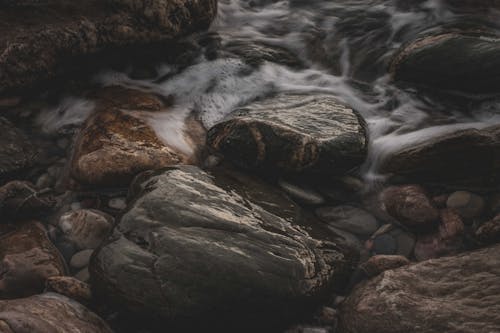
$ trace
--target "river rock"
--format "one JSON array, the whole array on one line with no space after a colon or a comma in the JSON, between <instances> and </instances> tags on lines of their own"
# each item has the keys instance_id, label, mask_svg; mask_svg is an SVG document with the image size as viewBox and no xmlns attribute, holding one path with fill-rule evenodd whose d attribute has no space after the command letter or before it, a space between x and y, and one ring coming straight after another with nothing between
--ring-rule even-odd
<instances>
[{"instance_id":1,"label":"river rock","mask_svg":"<svg viewBox=\"0 0 500 333\"><path fill-rule=\"evenodd\" d=\"M346 205L341 206L329 207L322 207L315 210L316 214L322 221L355 234L362 236L371 236L378 228L378 224L376 219L370 214L362 209Z\"/></svg>"},{"instance_id":2,"label":"river rock","mask_svg":"<svg viewBox=\"0 0 500 333\"><path fill-rule=\"evenodd\" d=\"M393 58L390 69L393 78L397 81L403 81L408 83L440 89L463 91L470 93L497 93L497 87L500 83L500 39L498 35L489 31L446 31L421 37L402 47Z\"/></svg>"},{"instance_id":3,"label":"river rock","mask_svg":"<svg viewBox=\"0 0 500 333\"><path fill-rule=\"evenodd\" d=\"M73 277L65 276L56 276L52 277L49 277L46 282L46 286L45 290L49 292L55 292L59 294L63 295L82 303L89 302L91 298L91 290L89 285Z\"/></svg>"},{"instance_id":4,"label":"river rock","mask_svg":"<svg viewBox=\"0 0 500 333\"><path fill-rule=\"evenodd\" d=\"M35 188L31 183L23 181L11 181L0 188L0 220L9 218L13 219L24 218L31 218L39 216L49 212L55 205L55 200L49 195L45 195Z\"/></svg>"},{"instance_id":5,"label":"river rock","mask_svg":"<svg viewBox=\"0 0 500 333\"><path fill-rule=\"evenodd\" d=\"M22 225L0 237L0 270L2 273L0 280L0 298L13 298L27 296L42 292L44 288L46 279L52 276L64 275L66 268L64 260L55 247L48 238L45 230L41 224L37 222L31 222Z\"/></svg>"},{"instance_id":6,"label":"river rock","mask_svg":"<svg viewBox=\"0 0 500 333\"><path fill-rule=\"evenodd\" d=\"M319 205L324 204L325 200L322 195L315 190L307 186L301 184L301 185L282 180L281 179L278 183L281 189L291 197L296 200L300 203L307 205Z\"/></svg>"},{"instance_id":7,"label":"river rock","mask_svg":"<svg viewBox=\"0 0 500 333\"><path fill-rule=\"evenodd\" d=\"M364 122L358 113L329 95L305 95L283 94L252 103L235 111L208 131L207 144L224 155L227 159L240 166L246 168L288 172L292 173L311 172L332 175L342 173L359 165L364 161L367 151L367 135Z\"/></svg>"},{"instance_id":8,"label":"river rock","mask_svg":"<svg viewBox=\"0 0 500 333\"><path fill-rule=\"evenodd\" d=\"M117 87L111 87L98 93L96 111L85 123L75 145L75 151L71 166L72 174L80 183L97 186L127 186L136 174L146 170L157 169L170 165L189 162L189 157L177 150L164 144L144 119L139 116L138 112L147 113L165 111L166 106L163 100L154 95Z\"/></svg>"},{"instance_id":9,"label":"river rock","mask_svg":"<svg viewBox=\"0 0 500 333\"><path fill-rule=\"evenodd\" d=\"M282 47L262 42L251 40L230 40L224 47L223 52L227 56L235 56L251 66L257 67L261 65L265 62L271 62L295 68L299 68L303 67L302 61L292 52Z\"/></svg>"},{"instance_id":10,"label":"river rock","mask_svg":"<svg viewBox=\"0 0 500 333\"><path fill-rule=\"evenodd\" d=\"M359 266L360 268L367 276L372 277L377 275L387 270L394 269L398 268L402 266L408 265L410 262L406 257L398 255L375 255L365 262Z\"/></svg>"},{"instance_id":11,"label":"river rock","mask_svg":"<svg viewBox=\"0 0 500 333\"><path fill-rule=\"evenodd\" d=\"M475 234L476 234L477 239L483 243L489 244L498 243L500 242L500 214L491 220L486 222L477 229Z\"/></svg>"},{"instance_id":12,"label":"river rock","mask_svg":"<svg viewBox=\"0 0 500 333\"><path fill-rule=\"evenodd\" d=\"M413 144L409 147L405 147L395 152L385 159L381 167L381 172L398 174L415 180L455 186L464 185L465 189L469 186L490 186L497 188L499 182L500 166L500 126L495 125L482 129L464 129L436 136Z\"/></svg>"},{"instance_id":13,"label":"river rock","mask_svg":"<svg viewBox=\"0 0 500 333\"><path fill-rule=\"evenodd\" d=\"M415 245L414 255L417 260L421 261L446 255L455 254L463 249L463 237L465 228L460 216L451 210L441 210L441 221L438 232L422 235L419 236Z\"/></svg>"},{"instance_id":14,"label":"river rock","mask_svg":"<svg viewBox=\"0 0 500 333\"><path fill-rule=\"evenodd\" d=\"M11 122L0 116L0 184L21 175L22 173L35 164L37 152L33 144L23 132L15 127Z\"/></svg>"},{"instance_id":15,"label":"river rock","mask_svg":"<svg viewBox=\"0 0 500 333\"><path fill-rule=\"evenodd\" d=\"M500 331L500 256L498 256L500 245L474 252L427 261L421 263L392 270L386 271L374 278L358 285L342 304L340 311L340 333L369 333L378 332L393 333L408 332L431 333L439 332L446 333L487 333Z\"/></svg>"},{"instance_id":16,"label":"river rock","mask_svg":"<svg viewBox=\"0 0 500 333\"><path fill-rule=\"evenodd\" d=\"M75 60L79 60L100 51L140 45L143 49L147 43L165 42L197 30L206 29L217 13L217 0L166 0L156 0L152 1L136 0L83 1L77 2L66 0L51 1L52 5L38 5L35 9L18 6L5 6L0 3L0 55L0 93L9 90L18 90L53 77Z\"/></svg>"},{"instance_id":17,"label":"river rock","mask_svg":"<svg viewBox=\"0 0 500 333\"><path fill-rule=\"evenodd\" d=\"M78 249L94 249L99 246L101 242L105 239L112 229L114 224L112 217L100 211L87 209L81 209L79 210L71 211L64 214L60 217L58 225L66 238L74 243Z\"/></svg>"},{"instance_id":18,"label":"river rock","mask_svg":"<svg viewBox=\"0 0 500 333\"><path fill-rule=\"evenodd\" d=\"M2 332L9 333L23 333L27 332L34 333L65 333L69 332L96 333L112 333L112 331L105 322L95 314L82 305L62 295L54 293L44 293L46 294L37 295L26 298L0 301L0 328Z\"/></svg>"},{"instance_id":19,"label":"river rock","mask_svg":"<svg viewBox=\"0 0 500 333\"><path fill-rule=\"evenodd\" d=\"M93 250L91 249L87 249L89 250L85 250L75 253L72 257L69 264L70 264L71 268L77 269L81 269L87 266L90 260L91 254L92 256Z\"/></svg>"},{"instance_id":20,"label":"river rock","mask_svg":"<svg viewBox=\"0 0 500 333\"><path fill-rule=\"evenodd\" d=\"M226 330L233 324L241 326L241 322L258 326L265 323L267 330L275 323L283 325L297 313L302 313L321 298L328 295L331 288L340 286L353 266L352 257L332 242L313 238L302 228L291 223L295 219L280 216L290 204L276 204L273 192L268 193L257 183L241 186L220 174L214 177L193 166L178 166L155 172L148 172L138 177L131 186L132 202L130 209L123 216L114 233L94 255L89 266L94 294L123 310L151 318L161 327L168 322L196 325L201 322L205 329L216 322L223 325Z\"/></svg>"},{"instance_id":21,"label":"river rock","mask_svg":"<svg viewBox=\"0 0 500 333\"><path fill-rule=\"evenodd\" d=\"M436 208L424 189L420 186L416 185L406 185L402 186L393 186L386 189L380 194L385 210L400 223L410 228L418 230L425 230L437 225L439 217L439 212Z\"/></svg>"},{"instance_id":22,"label":"river rock","mask_svg":"<svg viewBox=\"0 0 500 333\"><path fill-rule=\"evenodd\" d=\"M447 202L447 207L455 211L465 220L470 220L479 217L483 212L485 205L484 199L480 196L476 194L465 191L458 191L453 193L448 197Z\"/></svg>"}]
</instances>

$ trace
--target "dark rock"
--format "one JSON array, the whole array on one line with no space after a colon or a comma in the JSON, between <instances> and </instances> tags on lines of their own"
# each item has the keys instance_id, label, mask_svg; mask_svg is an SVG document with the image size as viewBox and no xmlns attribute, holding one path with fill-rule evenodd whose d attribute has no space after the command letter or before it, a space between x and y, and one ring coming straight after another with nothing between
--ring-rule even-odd
<instances>
[{"instance_id":1,"label":"dark rock","mask_svg":"<svg viewBox=\"0 0 500 333\"><path fill-rule=\"evenodd\" d=\"M410 262L406 257L398 255L375 255L367 261L360 265L360 269L369 277L373 277L387 270L395 269L409 264Z\"/></svg>"},{"instance_id":2,"label":"dark rock","mask_svg":"<svg viewBox=\"0 0 500 333\"><path fill-rule=\"evenodd\" d=\"M33 144L22 131L18 129L11 123L3 117L0 117L0 184L4 182L19 176L26 170L34 165L36 160L37 152Z\"/></svg>"},{"instance_id":3,"label":"dark rock","mask_svg":"<svg viewBox=\"0 0 500 333\"><path fill-rule=\"evenodd\" d=\"M382 234L377 236L373 239L373 243L372 252L377 255L379 254L384 255L391 255L395 253L397 249L397 244L395 239L389 234Z\"/></svg>"},{"instance_id":4,"label":"dark rock","mask_svg":"<svg viewBox=\"0 0 500 333\"><path fill-rule=\"evenodd\" d=\"M74 279L75 278L80 281L85 283L89 282L90 278L90 273L88 267L85 267L74 275Z\"/></svg>"},{"instance_id":5,"label":"dark rock","mask_svg":"<svg viewBox=\"0 0 500 333\"><path fill-rule=\"evenodd\" d=\"M500 245L474 252L422 262L418 264L387 271L372 279L358 285L342 304L340 311L340 333L370 333L377 332L392 333L409 332L430 333L440 332L445 333L486 333L500 331L500 256L498 256Z\"/></svg>"},{"instance_id":6,"label":"dark rock","mask_svg":"<svg viewBox=\"0 0 500 333\"><path fill-rule=\"evenodd\" d=\"M381 193L381 199L385 207L386 211L400 223L410 228L418 230L423 230L428 229L436 225L439 218L439 211L435 208L433 203L428 197L424 189L417 185L406 185L402 186L393 186L386 189Z\"/></svg>"},{"instance_id":7,"label":"dark rock","mask_svg":"<svg viewBox=\"0 0 500 333\"><path fill-rule=\"evenodd\" d=\"M66 268L64 261L58 251L48 238L46 232L41 224L37 222L29 222L18 227L14 230L0 237L0 270L2 273L0 279L0 298L14 298L27 296L39 293L43 291L46 279L52 276L64 275Z\"/></svg>"},{"instance_id":8,"label":"dark rock","mask_svg":"<svg viewBox=\"0 0 500 333\"><path fill-rule=\"evenodd\" d=\"M207 144L224 155L228 159L243 168L262 169L295 173L310 172L332 175L338 174L360 165L364 161L367 150L367 136L364 122L356 112L337 101L334 97L327 95L310 96L289 94L272 97L251 104L234 112L208 131Z\"/></svg>"},{"instance_id":9,"label":"dark rock","mask_svg":"<svg viewBox=\"0 0 500 333\"><path fill-rule=\"evenodd\" d=\"M476 235L477 239L483 243L489 244L498 243L500 242L500 214L491 220L485 223L479 227L476 231Z\"/></svg>"},{"instance_id":10,"label":"dark rock","mask_svg":"<svg viewBox=\"0 0 500 333\"><path fill-rule=\"evenodd\" d=\"M83 303L89 302L91 299L91 290L89 285L75 278L67 276L55 276L53 277L49 277L46 282L46 287L45 291L50 292L55 292L70 298L78 302Z\"/></svg>"},{"instance_id":11,"label":"dark rock","mask_svg":"<svg viewBox=\"0 0 500 333\"><path fill-rule=\"evenodd\" d=\"M93 256L90 264L91 284L96 295L137 316L145 316L162 325L181 322L195 325L202 320L205 329L223 316L226 330L234 324L241 326L240 319L245 318L250 325L284 325L294 316L305 313L334 287L340 287L353 267L351 254L333 243L313 238L303 229L290 223L296 219L288 212L291 203L281 198L282 204L273 199L277 196L257 183L241 185L223 175L211 176L196 167L178 166L155 172L148 172L138 177L131 187L131 208L124 214L113 235Z\"/></svg>"},{"instance_id":12,"label":"dark rock","mask_svg":"<svg viewBox=\"0 0 500 333\"><path fill-rule=\"evenodd\" d=\"M313 189L306 186L303 186L281 180L278 184L282 190L300 203L307 205L319 205L324 204L325 200L322 195Z\"/></svg>"},{"instance_id":13,"label":"dark rock","mask_svg":"<svg viewBox=\"0 0 500 333\"><path fill-rule=\"evenodd\" d=\"M110 87L98 93L96 111L85 123L75 145L75 150L71 168L72 174L78 181L86 185L103 186L127 186L135 175L143 171L162 168L171 165L194 162L194 156L189 156L163 143L145 120L135 115L134 111L151 112L167 111L163 100L153 94L117 87ZM186 141L190 136L186 134Z\"/></svg>"},{"instance_id":14,"label":"dark rock","mask_svg":"<svg viewBox=\"0 0 500 333\"><path fill-rule=\"evenodd\" d=\"M62 255L66 262L69 262L74 254L78 251L74 243L71 241L65 238L60 238L55 245Z\"/></svg>"},{"instance_id":15,"label":"dark rock","mask_svg":"<svg viewBox=\"0 0 500 333\"><path fill-rule=\"evenodd\" d=\"M59 333L69 332L96 333L112 333L112 331L105 322L95 314L82 305L62 295L54 293L44 293L46 294L32 296L27 298L0 301L0 331L7 333L46 333L50 332Z\"/></svg>"},{"instance_id":16,"label":"dark rock","mask_svg":"<svg viewBox=\"0 0 500 333\"><path fill-rule=\"evenodd\" d=\"M2 218L6 220L8 219L31 218L38 217L49 212L55 206L56 202L52 196L42 193L34 187L31 183L23 181L11 181L0 188L0 214Z\"/></svg>"},{"instance_id":17,"label":"dark rock","mask_svg":"<svg viewBox=\"0 0 500 333\"><path fill-rule=\"evenodd\" d=\"M378 224L376 219L372 215L361 209L351 206L343 205L345 206L323 207L316 209L316 214L320 219L328 224L361 236L371 236L378 228Z\"/></svg>"},{"instance_id":18,"label":"dark rock","mask_svg":"<svg viewBox=\"0 0 500 333\"><path fill-rule=\"evenodd\" d=\"M112 230L114 223L114 219L110 216L102 212L96 210L82 209L81 210L71 211L64 214L60 217L59 226L66 238L74 243L78 249L93 249L99 246Z\"/></svg>"},{"instance_id":19,"label":"dark rock","mask_svg":"<svg viewBox=\"0 0 500 333\"><path fill-rule=\"evenodd\" d=\"M123 47L135 46L168 41L196 30L206 29L216 14L218 3L214 0L149 1L137 0L81 1L60 0L51 1L52 5L38 6L34 10L17 6L0 8L0 55L0 93L14 89L18 90L55 76L63 66L99 51Z\"/></svg>"},{"instance_id":20,"label":"dark rock","mask_svg":"<svg viewBox=\"0 0 500 333\"><path fill-rule=\"evenodd\" d=\"M241 59L246 63L252 66L259 66L266 62L271 62L295 68L299 68L303 67L302 61L292 52L282 47L256 41L240 40L230 40L224 47L224 51L229 55L233 55Z\"/></svg>"},{"instance_id":21,"label":"dark rock","mask_svg":"<svg viewBox=\"0 0 500 333\"><path fill-rule=\"evenodd\" d=\"M476 194L465 191L458 191L453 193L448 197L447 202L447 207L457 212L465 221L469 221L480 216L483 212L485 205L483 198Z\"/></svg>"},{"instance_id":22,"label":"dark rock","mask_svg":"<svg viewBox=\"0 0 500 333\"><path fill-rule=\"evenodd\" d=\"M451 31L422 37L402 47L392 61L390 71L395 80L407 82L418 85L441 89L462 91L470 93L497 93L497 87L500 83L500 39L497 34L485 31L473 31L469 32Z\"/></svg>"}]
</instances>

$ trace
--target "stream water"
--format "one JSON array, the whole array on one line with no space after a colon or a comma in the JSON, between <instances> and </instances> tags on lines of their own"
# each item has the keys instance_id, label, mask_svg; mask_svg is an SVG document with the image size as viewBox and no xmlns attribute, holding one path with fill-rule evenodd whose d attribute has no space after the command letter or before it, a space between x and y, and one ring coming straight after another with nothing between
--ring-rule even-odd
<instances>
[{"instance_id":1,"label":"stream water","mask_svg":"<svg viewBox=\"0 0 500 333\"><path fill-rule=\"evenodd\" d=\"M370 136L369 156L363 168L363 175L368 182L380 179L377 168L383 158L397 149L443 133L471 127L479 128L500 122L500 102L493 99L464 101L463 97L441 99L434 95L400 88L392 83L386 69L389 59L402 44L413 39L421 32L457 22L478 22L493 26L500 14L491 10L487 12L462 13L455 11L439 0L419 1L408 1L332 0L220 0L218 17L208 32L192 37L204 51L188 65L158 64L157 77L149 79L133 79L125 72L105 71L95 79L103 85L123 85L174 97L175 103L168 113L151 115L150 122L161 138L180 150L188 152L191 148L182 135L184 120L194 110L208 129L236 107L276 92L328 93L334 95L361 113L368 123ZM235 45L265 45L283 50L303 64L297 68L274 62L264 61L258 66L253 66L235 54L210 56L214 43L221 49L229 49ZM82 122L92 109L92 101L71 97L63 100L58 108L47 110L38 118L46 131L55 131L59 126Z\"/></svg>"}]
</instances>

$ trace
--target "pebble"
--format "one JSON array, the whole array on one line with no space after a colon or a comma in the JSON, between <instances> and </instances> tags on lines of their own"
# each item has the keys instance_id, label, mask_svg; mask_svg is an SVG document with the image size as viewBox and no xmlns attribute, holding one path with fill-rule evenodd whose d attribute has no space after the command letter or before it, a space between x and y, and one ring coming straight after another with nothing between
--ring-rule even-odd
<instances>
[{"instance_id":1,"label":"pebble","mask_svg":"<svg viewBox=\"0 0 500 333\"><path fill-rule=\"evenodd\" d=\"M116 197L118 198L113 198L108 201L108 207L109 207L116 210L123 210L127 208L126 198L122 197Z\"/></svg>"},{"instance_id":2,"label":"pebble","mask_svg":"<svg viewBox=\"0 0 500 333\"><path fill-rule=\"evenodd\" d=\"M75 253L70 260L70 266L75 269L81 269L87 266L88 266L93 250L89 249Z\"/></svg>"},{"instance_id":3,"label":"pebble","mask_svg":"<svg viewBox=\"0 0 500 333\"><path fill-rule=\"evenodd\" d=\"M458 191L451 194L448 198L447 203L447 207L454 210L467 222L482 215L484 208L485 204L483 198L476 194L470 192L464 191Z\"/></svg>"},{"instance_id":4,"label":"pebble","mask_svg":"<svg viewBox=\"0 0 500 333\"><path fill-rule=\"evenodd\" d=\"M278 184L284 191L294 199L301 203L308 205L319 205L324 204L325 200L321 194L316 191L312 189L287 182L283 180L279 180Z\"/></svg>"},{"instance_id":5,"label":"pebble","mask_svg":"<svg viewBox=\"0 0 500 333\"><path fill-rule=\"evenodd\" d=\"M323 221L333 226L361 236L371 236L378 228L378 224L376 219L370 214L362 209L351 206L345 205L344 206L328 207L323 207L316 209L316 215Z\"/></svg>"}]
</instances>

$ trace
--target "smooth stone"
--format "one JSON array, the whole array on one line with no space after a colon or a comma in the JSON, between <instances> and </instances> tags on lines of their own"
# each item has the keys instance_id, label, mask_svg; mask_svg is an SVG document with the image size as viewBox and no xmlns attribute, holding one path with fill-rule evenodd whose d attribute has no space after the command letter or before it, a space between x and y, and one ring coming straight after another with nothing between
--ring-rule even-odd
<instances>
[{"instance_id":1,"label":"smooth stone","mask_svg":"<svg viewBox=\"0 0 500 333\"><path fill-rule=\"evenodd\" d=\"M122 197L116 197L118 198L113 198L108 201L108 207L109 207L116 210L123 210L127 208L126 198Z\"/></svg>"},{"instance_id":2,"label":"smooth stone","mask_svg":"<svg viewBox=\"0 0 500 333\"><path fill-rule=\"evenodd\" d=\"M380 196L386 211L400 223L410 228L417 230L426 230L436 226L439 220L439 213L423 188L418 185L405 185L401 186L392 186L383 190Z\"/></svg>"},{"instance_id":3,"label":"smooth stone","mask_svg":"<svg viewBox=\"0 0 500 333\"><path fill-rule=\"evenodd\" d=\"M72 268L77 269L81 269L87 266L88 266L90 259L91 256L94 251L95 250L89 249L85 250L75 253L72 257L69 264Z\"/></svg>"},{"instance_id":4,"label":"smooth stone","mask_svg":"<svg viewBox=\"0 0 500 333\"><path fill-rule=\"evenodd\" d=\"M485 204L484 199L478 195L470 192L464 191L458 191L451 194L448 198L447 203L447 207L456 211L463 219L467 221L481 216L484 210Z\"/></svg>"},{"instance_id":5,"label":"smooth stone","mask_svg":"<svg viewBox=\"0 0 500 333\"><path fill-rule=\"evenodd\" d=\"M372 251L374 254L389 255L396 253L397 249L397 244L395 238L388 234L381 234L383 235L376 236L373 240L373 244Z\"/></svg>"},{"instance_id":6,"label":"smooth stone","mask_svg":"<svg viewBox=\"0 0 500 333\"><path fill-rule=\"evenodd\" d=\"M330 95L315 95L282 94L256 101L231 113L220 122L209 129L207 136L207 145L241 168L279 173L310 173L331 176L344 174L349 170L362 164L367 155L367 135L365 122L359 114Z\"/></svg>"},{"instance_id":7,"label":"smooth stone","mask_svg":"<svg viewBox=\"0 0 500 333\"><path fill-rule=\"evenodd\" d=\"M55 244L56 247L64 258L65 262L70 262L71 259L73 255L77 252L77 248L73 242L67 239L63 238L60 238Z\"/></svg>"},{"instance_id":8,"label":"smooth stone","mask_svg":"<svg viewBox=\"0 0 500 333\"><path fill-rule=\"evenodd\" d=\"M413 252L415 246L416 240L415 235L398 228L396 228L389 233L395 238L397 245L397 250L395 254L403 256L407 258L410 258Z\"/></svg>"},{"instance_id":9,"label":"smooth stone","mask_svg":"<svg viewBox=\"0 0 500 333\"><path fill-rule=\"evenodd\" d=\"M463 254L430 260L392 270L386 271L379 275L356 286L340 307L339 333L372 333L376 332L393 333L409 332L430 333L487 333L500 331L500 255L500 245Z\"/></svg>"},{"instance_id":10,"label":"smooth stone","mask_svg":"<svg viewBox=\"0 0 500 333\"><path fill-rule=\"evenodd\" d=\"M314 190L303 186L298 185L282 180L278 182L279 187L285 191L289 195L300 203L308 205L315 205L315 206L323 204L325 200L321 194Z\"/></svg>"},{"instance_id":11,"label":"smooth stone","mask_svg":"<svg viewBox=\"0 0 500 333\"><path fill-rule=\"evenodd\" d=\"M71 211L64 214L60 217L58 224L59 227L66 238L74 243L78 249L94 249L99 246L112 229L113 228L114 220L111 216L102 212L95 210L81 209L79 210Z\"/></svg>"},{"instance_id":12,"label":"smooth stone","mask_svg":"<svg viewBox=\"0 0 500 333\"><path fill-rule=\"evenodd\" d=\"M80 281L85 282L89 282L90 278L89 270L88 267L85 267L74 275L74 279L75 278Z\"/></svg>"},{"instance_id":13,"label":"smooth stone","mask_svg":"<svg viewBox=\"0 0 500 333\"><path fill-rule=\"evenodd\" d=\"M91 299L91 290L89 285L73 277L65 276L56 276L47 278L45 292L55 292L70 298L78 302L83 303L89 302Z\"/></svg>"},{"instance_id":14,"label":"smooth stone","mask_svg":"<svg viewBox=\"0 0 500 333\"><path fill-rule=\"evenodd\" d=\"M352 233L335 227L336 226L328 225L328 229L331 231L338 237L342 240L342 242L351 247L359 251L361 251L363 247L363 245L361 241L356 235Z\"/></svg>"},{"instance_id":15,"label":"smooth stone","mask_svg":"<svg viewBox=\"0 0 500 333\"><path fill-rule=\"evenodd\" d=\"M362 209L345 205L346 206L327 207L323 207L316 209L315 213L321 220L329 224L360 236L371 236L378 228L378 222L372 215Z\"/></svg>"},{"instance_id":16,"label":"smooth stone","mask_svg":"<svg viewBox=\"0 0 500 333\"><path fill-rule=\"evenodd\" d=\"M13 231L8 232L0 237L0 270L2 273L0 277L0 298L14 298L28 296L42 292L44 288L46 279L52 276L64 275L66 271L66 266L63 258L55 246L51 243L43 226L37 222L28 222L15 227Z\"/></svg>"}]
</instances>

